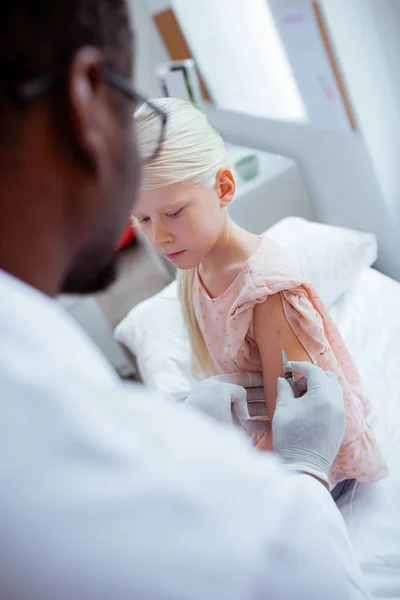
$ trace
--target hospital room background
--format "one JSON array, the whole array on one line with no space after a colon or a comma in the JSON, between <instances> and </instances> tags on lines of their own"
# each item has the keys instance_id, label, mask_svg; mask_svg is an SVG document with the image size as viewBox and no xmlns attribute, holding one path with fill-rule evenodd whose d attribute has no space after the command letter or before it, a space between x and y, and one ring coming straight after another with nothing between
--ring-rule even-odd
<instances>
[{"instance_id":1,"label":"hospital room background","mask_svg":"<svg viewBox=\"0 0 400 600\"><path fill-rule=\"evenodd\" d=\"M147 96L156 97L163 94L158 70L169 61L195 57L210 103L206 108L218 107L226 112L211 119L229 144L233 164L256 154L258 175L248 182L238 177L239 190L231 211L233 218L244 227L259 233L286 216L295 216L374 233L379 241L379 269L396 280L400 279L399 245L400 143L400 72L397 66L400 49L400 3L391 0L323 0L317 3L307 0L252 0L251 4L243 0L131 0L137 36L136 86ZM123 376L133 371L129 362L110 333L135 304L160 290L173 274L136 238L137 247L123 249L121 280L104 296L90 299L64 298L59 299L89 332ZM318 82L318 68L333 87L336 97L334 102L321 102L324 85ZM135 270L135 286L130 286L129 269ZM254 151L259 142L268 152ZM249 126L245 118L249 116L258 120ZM314 17L313 22L301 21L306 15ZM316 8L323 24L317 22ZM228 110L236 113L236 118L229 115Z\"/></svg>"},{"instance_id":2,"label":"hospital room background","mask_svg":"<svg viewBox=\"0 0 400 600\"><path fill-rule=\"evenodd\" d=\"M224 138L237 184L237 193L229 213L238 224L257 234L265 232L283 246L297 267L316 288L340 330L361 373L372 406L371 421L390 466L390 477L371 488L358 487L339 505L374 598L400 598L400 517L397 500L400 493L400 191L400 0L162 0L131 0L137 38L136 88L151 99L167 94L195 101ZM118 246L121 267L118 279L108 291L95 297L59 297L59 301L90 335L123 378L142 381L152 389L174 398L182 399L193 384L187 339L177 297L174 269L156 254L129 222Z\"/></svg>"}]
</instances>

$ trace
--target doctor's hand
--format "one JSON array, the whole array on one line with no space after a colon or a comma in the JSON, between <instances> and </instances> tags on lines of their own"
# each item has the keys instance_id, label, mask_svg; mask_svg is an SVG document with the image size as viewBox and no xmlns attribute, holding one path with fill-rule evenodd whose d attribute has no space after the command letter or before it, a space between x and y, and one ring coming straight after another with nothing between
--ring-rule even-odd
<instances>
[{"instance_id":1,"label":"doctor's hand","mask_svg":"<svg viewBox=\"0 0 400 600\"><path fill-rule=\"evenodd\" d=\"M289 469L308 473L327 483L329 471L342 443L346 425L346 420L343 397L343 391L335 375L308 363L291 362L293 370L296 374L303 375L307 380L307 393L299 398L295 398L290 384L284 379L278 379L278 395L276 407L272 423L273 450L283 459Z\"/></svg>"},{"instance_id":2,"label":"doctor's hand","mask_svg":"<svg viewBox=\"0 0 400 600\"><path fill-rule=\"evenodd\" d=\"M257 373L236 373L228 375L219 375L205 380L197 385L184 402L185 406L191 406L221 422L239 426L249 434L264 433L268 432L270 428L270 421L266 414L263 383L262 375Z\"/></svg>"}]
</instances>

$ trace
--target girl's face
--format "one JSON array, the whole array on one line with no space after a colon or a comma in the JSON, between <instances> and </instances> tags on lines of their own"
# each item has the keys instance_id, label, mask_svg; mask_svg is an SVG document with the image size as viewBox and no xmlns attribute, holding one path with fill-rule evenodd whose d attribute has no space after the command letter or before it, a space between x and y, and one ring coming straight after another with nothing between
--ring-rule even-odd
<instances>
[{"instance_id":1,"label":"girl's face","mask_svg":"<svg viewBox=\"0 0 400 600\"><path fill-rule=\"evenodd\" d=\"M157 252L161 254L173 263L177 268L188 269L200 264L214 246L223 230L226 218L225 208L233 198L235 188L231 172L227 170L219 172L215 188L211 188L190 182L182 182L156 189L142 192L135 206L134 215L147 239Z\"/></svg>"}]
</instances>

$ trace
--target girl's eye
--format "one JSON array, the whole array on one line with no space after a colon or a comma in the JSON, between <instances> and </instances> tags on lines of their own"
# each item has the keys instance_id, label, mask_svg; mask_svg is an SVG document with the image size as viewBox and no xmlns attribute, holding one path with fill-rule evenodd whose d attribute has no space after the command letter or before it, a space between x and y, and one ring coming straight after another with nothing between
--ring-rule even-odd
<instances>
[{"instance_id":1,"label":"girl's eye","mask_svg":"<svg viewBox=\"0 0 400 600\"><path fill-rule=\"evenodd\" d=\"M146 223L150 221L150 217L145 217L138 222L142 224L145 223Z\"/></svg>"},{"instance_id":2,"label":"girl's eye","mask_svg":"<svg viewBox=\"0 0 400 600\"><path fill-rule=\"evenodd\" d=\"M181 208L179 209L173 213L167 213L166 216L170 218L175 218L179 216L182 213L183 209L184 208Z\"/></svg>"}]
</instances>

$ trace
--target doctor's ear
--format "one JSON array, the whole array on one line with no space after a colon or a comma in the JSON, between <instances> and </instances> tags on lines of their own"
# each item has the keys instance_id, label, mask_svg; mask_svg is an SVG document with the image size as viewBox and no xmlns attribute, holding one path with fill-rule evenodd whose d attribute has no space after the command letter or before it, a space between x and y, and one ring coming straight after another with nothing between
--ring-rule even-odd
<instances>
[{"instance_id":1,"label":"doctor's ear","mask_svg":"<svg viewBox=\"0 0 400 600\"><path fill-rule=\"evenodd\" d=\"M215 187L219 196L220 201L220 205L222 208L227 206L231 203L234 198L236 189L234 177L232 172L228 169L220 169L216 176L216 183Z\"/></svg>"}]
</instances>

